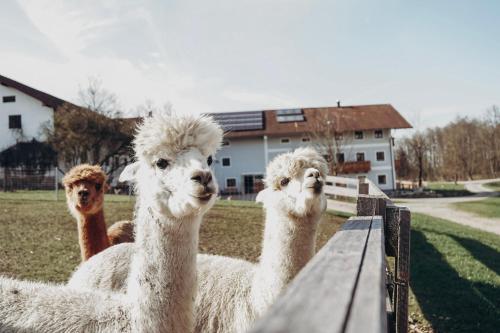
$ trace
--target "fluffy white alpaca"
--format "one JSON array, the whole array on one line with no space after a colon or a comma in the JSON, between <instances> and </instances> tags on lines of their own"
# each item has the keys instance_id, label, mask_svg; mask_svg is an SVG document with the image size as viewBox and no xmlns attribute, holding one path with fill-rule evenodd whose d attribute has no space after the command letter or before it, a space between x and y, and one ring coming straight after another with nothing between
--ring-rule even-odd
<instances>
[{"instance_id":1,"label":"fluffy white alpaca","mask_svg":"<svg viewBox=\"0 0 500 333\"><path fill-rule=\"evenodd\" d=\"M250 327L254 320L264 312L314 254L316 233L320 218L326 207L326 201L322 188L327 169L325 160L312 148L304 148L276 157L267 167L266 189L259 194L257 199L265 204L266 218L262 255L259 263L255 264L242 260L219 256L202 254L198 255L198 271L199 287L195 308L196 326L195 332L244 332ZM85 286L90 288L124 290L124 282L132 252L129 244L121 244L111 248L104 252L93 257L77 270L68 285ZM115 267L110 269L110 262Z\"/></svg>"},{"instance_id":2,"label":"fluffy white alpaca","mask_svg":"<svg viewBox=\"0 0 500 333\"><path fill-rule=\"evenodd\" d=\"M159 115L145 120L138 130L134 143L137 162L126 170L133 172L137 180L138 206L136 213L136 241L131 247L131 257L130 272L124 284L125 293L116 293L22 281L0 278L0 332L191 332L194 326L193 309L196 290L196 261L199 227L203 214L213 205L217 189L207 165L207 158L219 147L223 131L210 118L178 117L165 117Z\"/></svg>"}]
</instances>

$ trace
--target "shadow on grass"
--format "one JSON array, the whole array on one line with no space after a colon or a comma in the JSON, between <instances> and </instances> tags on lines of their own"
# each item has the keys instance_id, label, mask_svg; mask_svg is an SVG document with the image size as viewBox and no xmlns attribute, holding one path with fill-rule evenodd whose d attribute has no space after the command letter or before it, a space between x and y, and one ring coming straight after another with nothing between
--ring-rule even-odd
<instances>
[{"instance_id":1,"label":"shadow on grass","mask_svg":"<svg viewBox=\"0 0 500 333\"><path fill-rule=\"evenodd\" d=\"M412 230L411 239L412 256L411 263L411 286L425 317L431 324L436 332L498 332L500 325L500 310L497 303L500 298L500 289L492 285L481 283L475 283L462 278L447 262L441 253L431 244L427 240L421 231ZM468 239L463 242L477 252L483 249ZM498 252L492 249L488 249L495 252L491 259L498 258ZM480 255L483 260L487 253L481 253ZM489 263L498 268L495 263Z\"/></svg>"},{"instance_id":2,"label":"shadow on grass","mask_svg":"<svg viewBox=\"0 0 500 333\"><path fill-rule=\"evenodd\" d=\"M470 252L472 256L493 271L498 275L500 275L500 253L496 250L476 240L468 238L464 238L454 235L449 234L449 236Z\"/></svg>"}]
</instances>

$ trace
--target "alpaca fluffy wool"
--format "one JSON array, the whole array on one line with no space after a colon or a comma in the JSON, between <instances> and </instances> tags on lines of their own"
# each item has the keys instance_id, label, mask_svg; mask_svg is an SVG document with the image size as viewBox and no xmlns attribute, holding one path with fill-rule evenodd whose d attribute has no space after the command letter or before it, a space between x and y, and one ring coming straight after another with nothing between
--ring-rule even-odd
<instances>
[{"instance_id":1,"label":"alpaca fluffy wool","mask_svg":"<svg viewBox=\"0 0 500 333\"><path fill-rule=\"evenodd\" d=\"M71 188L71 185L79 181L85 180L91 182L98 184L103 184L107 181L107 177L99 165L82 164L72 168L63 178L62 182L67 191Z\"/></svg>"},{"instance_id":2,"label":"alpaca fluffy wool","mask_svg":"<svg viewBox=\"0 0 500 333\"><path fill-rule=\"evenodd\" d=\"M327 176L328 170L325 160L316 150L310 147L303 148L299 148L292 152L282 154L277 156L268 166L266 172L266 177L264 181L268 186L274 189L281 189L280 181L284 178L291 178L295 177L306 168L314 168L318 170L323 178Z\"/></svg>"},{"instance_id":3,"label":"alpaca fluffy wool","mask_svg":"<svg viewBox=\"0 0 500 333\"><path fill-rule=\"evenodd\" d=\"M259 263L255 264L239 259L203 254L197 255L198 289L195 314L196 323L195 332L214 333L241 333L247 331L251 325L276 299L286 286L314 254L316 233L320 218L326 207L324 192L316 193L308 186L317 179L308 176L307 171L326 174L326 161L310 147L276 157L268 167L269 173L267 178L266 215L262 257ZM129 244L121 244L93 257L75 272L69 282L69 286L123 291L133 249ZM295 187L285 190L270 188L284 177L290 177Z\"/></svg>"},{"instance_id":4,"label":"alpaca fluffy wool","mask_svg":"<svg viewBox=\"0 0 500 333\"><path fill-rule=\"evenodd\" d=\"M167 119L158 117L139 129L138 160L135 170L140 175L137 179L138 203L135 220L136 226L136 243L129 244L131 249L130 271L125 282L126 293L105 292L80 286L73 287L14 280L0 276L0 333L39 332L45 333L74 332L169 332L173 333L192 332L194 324L193 309L196 290L196 256L198 248L198 234L202 216L214 204L215 196L205 199L209 194L201 192L202 188L214 187L212 183L202 185L193 178L193 174L202 173L208 180L212 175L207 165L207 155L203 155L200 151L210 154L216 152L206 148L201 140L194 140L202 146L192 147L193 140L183 140L184 133L179 133L169 127L169 123L175 124L177 130L199 128L202 132L201 137L212 139L208 143L213 150L221 140L222 129L209 120L184 117L180 120L173 117ZM171 164L167 170L160 170L155 166L146 151L159 155L167 151ZM143 139L147 136L143 131L151 131L158 134L162 131L170 132L169 136L159 140L153 137L148 141ZM185 192L173 191L165 194L165 188L173 188L182 185ZM172 199L175 203L176 213L169 212ZM168 140L177 148L172 150ZM190 146L179 146L180 141ZM206 133L211 128L215 133ZM112 247L100 253L107 253ZM197 137L192 131L190 136Z\"/></svg>"},{"instance_id":5,"label":"alpaca fluffy wool","mask_svg":"<svg viewBox=\"0 0 500 333\"><path fill-rule=\"evenodd\" d=\"M181 115L177 116L169 115L164 115L159 113L144 119L142 124L139 125L137 134L133 142L137 160L141 157L151 161L155 158L166 158L177 154L190 148L195 147L200 150L203 155L208 155L212 154L220 147L223 133L222 129L214 121L211 117L206 116L196 117L192 115Z\"/></svg>"}]
</instances>

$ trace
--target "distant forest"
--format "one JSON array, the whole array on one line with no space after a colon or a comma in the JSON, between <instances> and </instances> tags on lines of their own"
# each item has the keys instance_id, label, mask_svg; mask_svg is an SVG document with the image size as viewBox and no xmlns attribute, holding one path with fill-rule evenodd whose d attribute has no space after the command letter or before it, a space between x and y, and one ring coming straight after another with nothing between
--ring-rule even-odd
<instances>
[{"instance_id":1,"label":"distant forest","mask_svg":"<svg viewBox=\"0 0 500 333\"><path fill-rule=\"evenodd\" d=\"M396 155L398 177L402 179L419 181L420 185L423 180L448 180L452 181L496 177L500 177L500 108L496 104L485 111L481 116L476 118L464 117L458 117L450 123L443 127L437 127L415 132L412 136L399 140Z\"/></svg>"}]
</instances>

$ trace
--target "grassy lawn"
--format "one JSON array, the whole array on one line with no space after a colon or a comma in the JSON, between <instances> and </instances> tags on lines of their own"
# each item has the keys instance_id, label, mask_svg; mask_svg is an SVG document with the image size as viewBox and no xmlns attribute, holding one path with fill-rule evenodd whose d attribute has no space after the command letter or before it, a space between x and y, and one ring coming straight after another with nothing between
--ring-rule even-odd
<instances>
[{"instance_id":1,"label":"grassy lawn","mask_svg":"<svg viewBox=\"0 0 500 333\"><path fill-rule=\"evenodd\" d=\"M485 184L485 186L492 189L496 191L499 191L500 193L500 182L493 182Z\"/></svg>"},{"instance_id":2,"label":"grassy lawn","mask_svg":"<svg viewBox=\"0 0 500 333\"><path fill-rule=\"evenodd\" d=\"M20 192L13 193L0 193L0 263L0 274L19 278L57 282L66 281L71 273L80 262L80 256L77 238L76 223L68 212L64 199L54 201L54 192ZM233 256L255 261L260 254L263 220L262 206L252 202L236 201L219 201L207 215L200 234L200 248L201 252ZM107 195L105 209L108 224L114 221L132 218L134 201L125 196ZM319 249L345 221L346 217L328 213L323 219L318 240Z\"/></svg>"},{"instance_id":3,"label":"grassy lawn","mask_svg":"<svg viewBox=\"0 0 500 333\"><path fill-rule=\"evenodd\" d=\"M453 182L429 182L427 186L425 187L428 189L434 190L455 191L461 191L465 190L465 186L462 184L456 184Z\"/></svg>"},{"instance_id":4,"label":"grassy lawn","mask_svg":"<svg viewBox=\"0 0 500 333\"><path fill-rule=\"evenodd\" d=\"M410 297L410 315L412 321L420 331L446 332L498 332L500 325L500 236L455 224L447 221L414 213L412 223L411 246L411 283L412 293Z\"/></svg>"},{"instance_id":5,"label":"grassy lawn","mask_svg":"<svg viewBox=\"0 0 500 333\"><path fill-rule=\"evenodd\" d=\"M412 244L410 312L412 332L497 332L500 325L500 237L495 235L415 213L412 222ZM80 258L75 223L67 211L64 200L54 201L49 197L54 193L20 193L0 195L0 274L29 279L58 282L66 281L70 273L79 264ZM259 256L262 231L262 208L253 202L235 201L219 201L207 216L201 230L200 243L201 252L233 256L255 261ZM106 200L106 215L110 221L129 219L132 215L134 202L127 197L109 196ZM348 216L329 213L325 217L320 229L319 249L341 225Z\"/></svg>"},{"instance_id":6,"label":"grassy lawn","mask_svg":"<svg viewBox=\"0 0 500 333\"><path fill-rule=\"evenodd\" d=\"M487 198L483 200L478 201L474 201L455 203L454 204L458 209L473 213L483 217L492 218L500 218L500 197L490 197L492 198Z\"/></svg>"}]
</instances>

